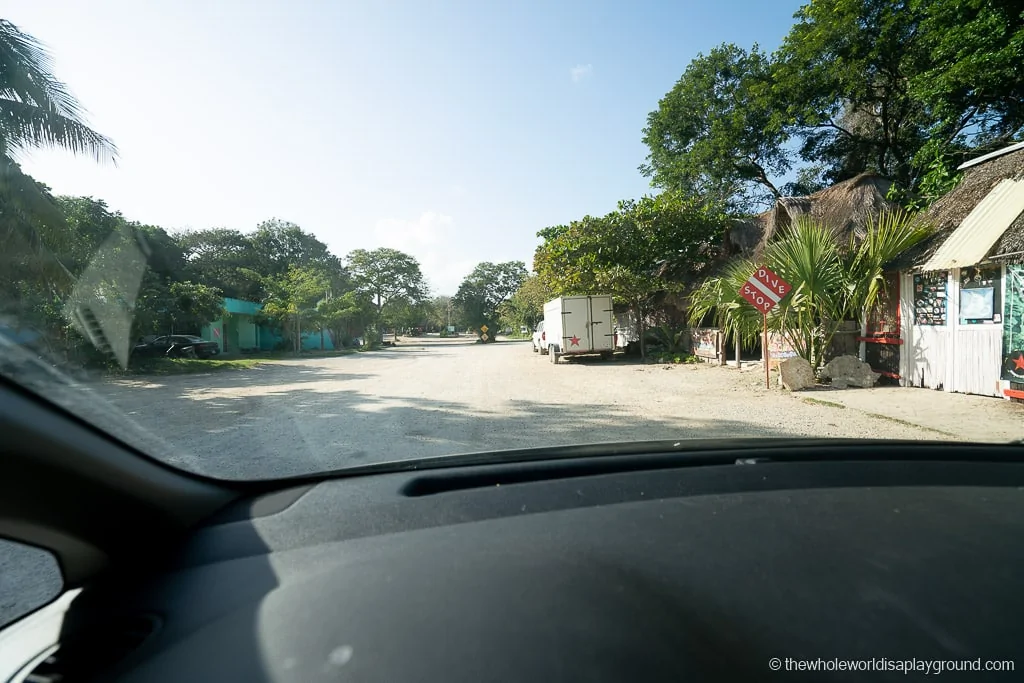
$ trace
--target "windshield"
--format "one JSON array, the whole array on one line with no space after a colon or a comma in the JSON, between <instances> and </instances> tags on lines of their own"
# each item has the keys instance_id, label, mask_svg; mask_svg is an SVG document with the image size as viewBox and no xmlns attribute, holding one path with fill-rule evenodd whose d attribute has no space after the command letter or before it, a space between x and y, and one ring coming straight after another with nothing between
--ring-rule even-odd
<instances>
[{"instance_id":1,"label":"windshield","mask_svg":"<svg viewBox=\"0 0 1024 683\"><path fill-rule=\"evenodd\" d=\"M861 1L672 3L270 3L108 3L103 11L62 0L7 7L0 27L0 373L156 459L219 479L261 479L454 454L586 443L748 437L851 437L1004 442L1024 438L1024 168L1020 15L1001 3Z\"/></svg>"}]
</instances>

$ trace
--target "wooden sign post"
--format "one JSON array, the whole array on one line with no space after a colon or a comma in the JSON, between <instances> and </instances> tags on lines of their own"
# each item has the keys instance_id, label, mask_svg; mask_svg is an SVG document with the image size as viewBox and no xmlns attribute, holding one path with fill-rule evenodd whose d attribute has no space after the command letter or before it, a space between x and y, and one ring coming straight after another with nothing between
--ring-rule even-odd
<instances>
[{"instance_id":1,"label":"wooden sign post","mask_svg":"<svg viewBox=\"0 0 1024 683\"><path fill-rule=\"evenodd\" d=\"M766 382L766 388L770 388L770 354L767 321L767 313L780 302L783 297L790 292L793 287L767 267L761 266L755 272L742 286L739 293L744 298L763 314L763 348Z\"/></svg>"}]
</instances>

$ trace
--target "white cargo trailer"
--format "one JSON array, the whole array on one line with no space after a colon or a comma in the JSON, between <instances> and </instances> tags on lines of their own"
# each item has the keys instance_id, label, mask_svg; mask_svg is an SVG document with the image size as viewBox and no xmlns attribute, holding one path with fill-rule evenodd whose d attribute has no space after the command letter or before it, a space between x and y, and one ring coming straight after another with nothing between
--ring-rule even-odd
<instances>
[{"instance_id":1,"label":"white cargo trailer","mask_svg":"<svg viewBox=\"0 0 1024 683\"><path fill-rule=\"evenodd\" d=\"M614 351L615 322L611 296L603 295L561 297L548 302L544 307L544 334L547 352L554 364L563 355L601 354L609 357Z\"/></svg>"}]
</instances>

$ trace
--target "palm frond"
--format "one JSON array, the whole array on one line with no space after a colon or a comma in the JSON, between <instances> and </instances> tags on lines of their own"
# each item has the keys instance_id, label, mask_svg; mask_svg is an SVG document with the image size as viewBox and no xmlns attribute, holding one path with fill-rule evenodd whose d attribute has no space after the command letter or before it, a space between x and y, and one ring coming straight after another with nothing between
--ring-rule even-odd
<instances>
[{"instance_id":1,"label":"palm frond","mask_svg":"<svg viewBox=\"0 0 1024 683\"><path fill-rule=\"evenodd\" d=\"M860 319L864 312L874 306L883 290L884 284L883 272L885 265L907 249L915 245L931 233L932 228L916 215L902 211L883 213L868 222L866 236L857 248L849 250L844 267L846 281L845 288L848 298L844 305L844 311L850 317Z\"/></svg>"},{"instance_id":2,"label":"palm frond","mask_svg":"<svg viewBox=\"0 0 1024 683\"><path fill-rule=\"evenodd\" d=\"M52 75L52 59L42 44L10 22L0 19L0 154L15 154L28 148L42 146L58 146L76 153L88 153L98 160L116 160L117 149L110 140L90 128L86 122L86 114L82 106L65 85Z\"/></svg>"},{"instance_id":3,"label":"palm frond","mask_svg":"<svg viewBox=\"0 0 1024 683\"><path fill-rule=\"evenodd\" d=\"M691 325L698 325L708 314L714 314L715 325L723 330L726 335L739 337L743 343L750 343L757 339L763 322L762 315L739 294L744 282L750 277L756 267L753 262L745 258L737 258L726 265L720 275L706 279L690 294L689 307L689 321Z\"/></svg>"}]
</instances>

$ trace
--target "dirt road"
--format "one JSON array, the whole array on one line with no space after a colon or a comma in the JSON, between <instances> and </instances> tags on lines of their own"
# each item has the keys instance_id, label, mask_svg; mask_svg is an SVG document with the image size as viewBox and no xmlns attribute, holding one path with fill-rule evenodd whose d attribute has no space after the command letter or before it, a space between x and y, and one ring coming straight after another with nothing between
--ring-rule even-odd
<instances>
[{"instance_id":1,"label":"dirt road","mask_svg":"<svg viewBox=\"0 0 1024 683\"><path fill-rule=\"evenodd\" d=\"M532 352L529 343L506 342L486 346L434 338L375 353L271 363L253 370L92 384L86 394L65 396L72 409L88 401L94 409L106 400L143 429L131 432L124 416L113 410L104 413L103 426L181 466L218 477L245 478L293 475L374 462L486 450L606 441L746 436L820 436L1004 441L1024 437L1024 407L995 399L900 388L789 393L765 389L762 369L645 365L626 361L551 363ZM0 624L52 598L59 589L59 573L52 559L39 551L0 542Z\"/></svg>"},{"instance_id":2,"label":"dirt road","mask_svg":"<svg viewBox=\"0 0 1024 683\"><path fill-rule=\"evenodd\" d=\"M610 361L570 362L552 366L546 358L532 353L529 343L504 342L487 346L430 338L376 353L278 362L247 371L105 384L102 394L166 444L168 456L183 466L219 477L244 478L299 474L372 462L487 450L591 442L741 436L814 436L986 440L1024 439L1024 410L1005 401L900 388L812 392L796 395L766 390L758 368L742 371L706 365L666 366Z\"/></svg>"}]
</instances>

